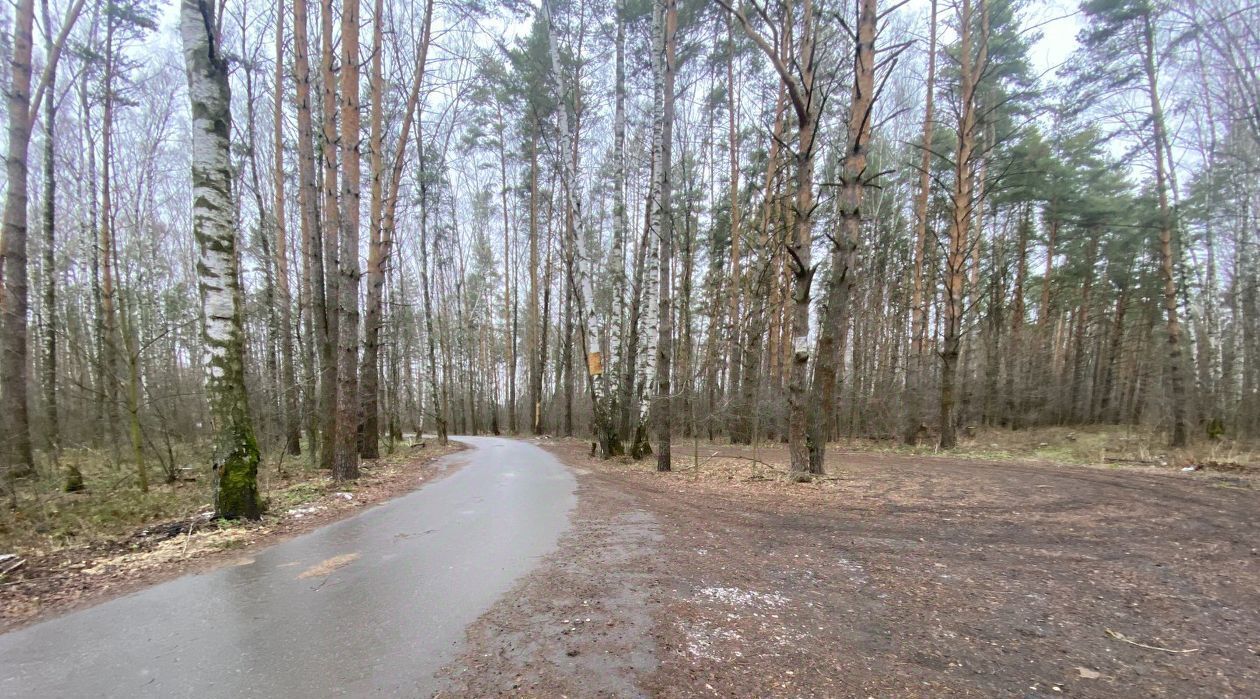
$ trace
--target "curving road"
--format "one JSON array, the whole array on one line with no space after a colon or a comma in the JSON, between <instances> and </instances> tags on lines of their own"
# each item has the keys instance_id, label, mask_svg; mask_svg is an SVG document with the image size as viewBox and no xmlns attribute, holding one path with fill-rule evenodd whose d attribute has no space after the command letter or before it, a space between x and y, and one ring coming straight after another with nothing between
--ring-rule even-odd
<instances>
[{"instance_id":1,"label":"curving road","mask_svg":"<svg viewBox=\"0 0 1260 699\"><path fill-rule=\"evenodd\" d=\"M545 450L523 442L497 438L461 437L473 449L446 457L451 463L468 462L453 474L369 511L259 552L250 563L174 580L79 612L0 636L0 697L126 697L423 696L435 689L434 673L454 658L465 629L557 544L575 501L575 481L567 469ZM323 575L317 566L331 559L350 562Z\"/></svg>"}]
</instances>

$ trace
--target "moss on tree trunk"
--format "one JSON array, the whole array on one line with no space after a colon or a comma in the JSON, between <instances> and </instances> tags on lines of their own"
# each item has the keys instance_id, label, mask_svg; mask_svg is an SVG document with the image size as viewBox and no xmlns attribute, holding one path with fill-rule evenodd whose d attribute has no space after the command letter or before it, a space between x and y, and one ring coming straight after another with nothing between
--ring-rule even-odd
<instances>
[{"instance_id":1,"label":"moss on tree trunk","mask_svg":"<svg viewBox=\"0 0 1260 699\"><path fill-rule=\"evenodd\" d=\"M219 50L212 7L204 0L183 0L181 6L181 33L185 53L192 118L192 146L193 232L199 250L198 265L202 330L207 370L206 387L215 439L212 460L215 514L223 518L259 518L263 509L255 481L260 457L249 412L244 372L244 336L234 213L231 188L230 139L231 118L227 60Z\"/></svg>"}]
</instances>

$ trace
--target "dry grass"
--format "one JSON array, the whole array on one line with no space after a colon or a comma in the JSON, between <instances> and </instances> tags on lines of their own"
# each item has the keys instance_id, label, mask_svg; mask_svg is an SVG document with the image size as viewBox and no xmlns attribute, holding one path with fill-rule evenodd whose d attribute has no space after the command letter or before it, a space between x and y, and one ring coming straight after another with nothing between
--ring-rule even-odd
<instances>
[{"instance_id":1,"label":"dry grass","mask_svg":"<svg viewBox=\"0 0 1260 699\"><path fill-rule=\"evenodd\" d=\"M178 480L170 484L162 483L163 476L156 464L149 465L151 484L147 493L139 490L135 465L115 462L108 452L83 448L64 450L59 467L47 462L40 464L37 476L17 481L15 494L10 495L10 505L0 515L0 551L52 550L68 546L92 544L117 538L148 522L195 515L210 503L210 483L205 474L188 471L186 478L198 477L195 481ZM62 490L65 468L73 463L83 475L86 490L67 494ZM177 463L193 464L201 445L185 444L174 451Z\"/></svg>"},{"instance_id":2,"label":"dry grass","mask_svg":"<svg viewBox=\"0 0 1260 699\"><path fill-rule=\"evenodd\" d=\"M173 448L174 462L182 467L175 483L164 483L165 475L156 463L149 464L149 492L140 491L135 464L116 462L107 451L84 448L68 449L61 454L59 466L41 462L36 476L17 481L16 493L8 496L7 507L0 508L0 553L31 553L102 544L135 534L141 528L152 523L173 520L187 520L211 512L211 484L207 463L208 445L189 441ZM332 480L310 463L308 454L296 458L278 452L264 455L259 472L259 487L271 513L282 514L338 490L350 490L394 473L401 464L417 455L404 446L374 463L365 473L365 483L355 486L333 485ZM75 493L63 492L65 468L73 463L83 474L86 490Z\"/></svg>"},{"instance_id":3,"label":"dry grass","mask_svg":"<svg viewBox=\"0 0 1260 699\"><path fill-rule=\"evenodd\" d=\"M1179 469L1191 464L1239 465L1240 470L1260 471L1260 445L1223 440L1199 443L1186 450L1167 449L1166 435L1152 430L1104 426L1076 427L1051 427L1014 431L997 428L978 428L972 437L962 439L958 448L944 452L932 444L909 447L892 440L845 440L829 444L826 476L816 481L814 486L827 491L843 480L845 454L882 454L906 456L940 456L987 461L1059 463L1107 468ZM679 440L673 444L673 469L678 477L689 480L742 482L785 481L788 476L789 457L785 443L766 442L752 446L707 441ZM618 468L647 472L655 470L654 456L637 462L626 456L613 461Z\"/></svg>"},{"instance_id":4,"label":"dry grass","mask_svg":"<svg viewBox=\"0 0 1260 699\"><path fill-rule=\"evenodd\" d=\"M1260 462L1260 445L1253 441L1219 440L1203 440L1184 449L1169 449L1165 432L1142 427L1093 425L1070 427L1040 427L1017 431L1001 428L979 427L971 437L960 436L959 447L949 452L951 456L1002 460L1013 459L1094 465L1121 463L1176 467L1212 461L1250 464ZM933 443L913 448L894 442L873 443L860 441L844 443L842 447L902 453L940 453Z\"/></svg>"}]
</instances>

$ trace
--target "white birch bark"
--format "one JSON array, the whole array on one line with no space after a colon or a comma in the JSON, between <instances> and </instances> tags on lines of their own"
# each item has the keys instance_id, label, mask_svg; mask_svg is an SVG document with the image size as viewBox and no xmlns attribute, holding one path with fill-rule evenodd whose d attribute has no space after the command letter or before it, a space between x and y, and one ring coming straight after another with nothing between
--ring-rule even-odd
<instances>
[{"instance_id":1,"label":"white birch bark","mask_svg":"<svg viewBox=\"0 0 1260 699\"><path fill-rule=\"evenodd\" d=\"M191 161L193 234L198 246L198 268L203 341L205 345L206 387L214 433L213 471L216 516L258 518L263 507L255 484L259 454L249 413L244 374L244 337L242 323L242 303L236 248L237 233L231 188L230 141L231 118L227 60L221 52L215 32L216 22L208 0L182 0L180 21L191 107Z\"/></svg>"},{"instance_id":2,"label":"white birch bark","mask_svg":"<svg viewBox=\"0 0 1260 699\"><path fill-rule=\"evenodd\" d=\"M554 83L559 104L558 115L559 139L563 186L566 204L572 222L567 249L566 271L570 278L583 357L588 358L593 343L584 299L593 297L590 280L585 271L580 241L584 239L579 230L584 224L577 187L574 159L564 152L572 142L569 124L567 91L563 79L549 0L541 2L541 18L546 28L550 63L550 76ZM611 408L606 398L605 374L592 375L588 368L586 372L588 393L594 410L594 430L605 458L621 452L621 445L613 427Z\"/></svg>"},{"instance_id":3,"label":"white birch bark","mask_svg":"<svg viewBox=\"0 0 1260 699\"><path fill-rule=\"evenodd\" d=\"M628 224L626 201L625 133L626 123L625 54L626 32L622 3L618 2L615 7L617 28L615 54L615 74L613 208L613 238L610 259L611 284L613 291L613 307L616 317L612 319L612 332L609 385L613 392L610 396L610 408L615 412L623 406L616 406L616 388L622 385L624 373L631 370L625 366L627 333L634 331L626 327L628 320L627 306L626 239Z\"/></svg>"}]
</instances>

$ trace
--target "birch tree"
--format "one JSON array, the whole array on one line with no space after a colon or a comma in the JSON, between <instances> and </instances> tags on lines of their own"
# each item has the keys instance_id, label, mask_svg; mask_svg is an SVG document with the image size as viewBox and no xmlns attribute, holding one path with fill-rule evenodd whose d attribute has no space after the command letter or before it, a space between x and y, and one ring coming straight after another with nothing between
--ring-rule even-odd
<instances>
[{"instance_id":1,"label":"birch tree","mask_svg":"<svg viewBox=\"0 0 1260 699\"><path fill-rule=\"evenodd\" d=\"M237 238L230 157L231 113L227 58L221 53L216 8L207 0L181 0L180 22L191 108L191 172L193 195L193 235L197 242L202 335L206 350L206 389L214 431L213 469L215 513L217 517L258 519L263 509L256 482L259 459L245 384L244 351L245 338L242 323L242 305L237 256Z\"/></svg>"},{"instance_id":2,"label":"birch tree","mask_svg":"<svg viewBox=\"0 0 1260 699\"><path fill-rule=\"evenodd\" d=\"M588 363L586 374L587 391L593 407L594 431L605 458L621 452L621 445L613 423L605 378L602 371L596 372L591 354L593 343L588 321L587 299L591 297L589 279L586 274L579 243L581 236L576 228L583 223L574 165L577 146L576 142L571 140L566 88L562 76L550 0L543 0L540 7L540 17L545 29L550 63L550 78L558 96L559 143L575 149L570 157L562 156L563 163L561 168L565 200L568 244L566 248L566 272L574 306L581 350Z\"/></svg>"}]
</instances>

